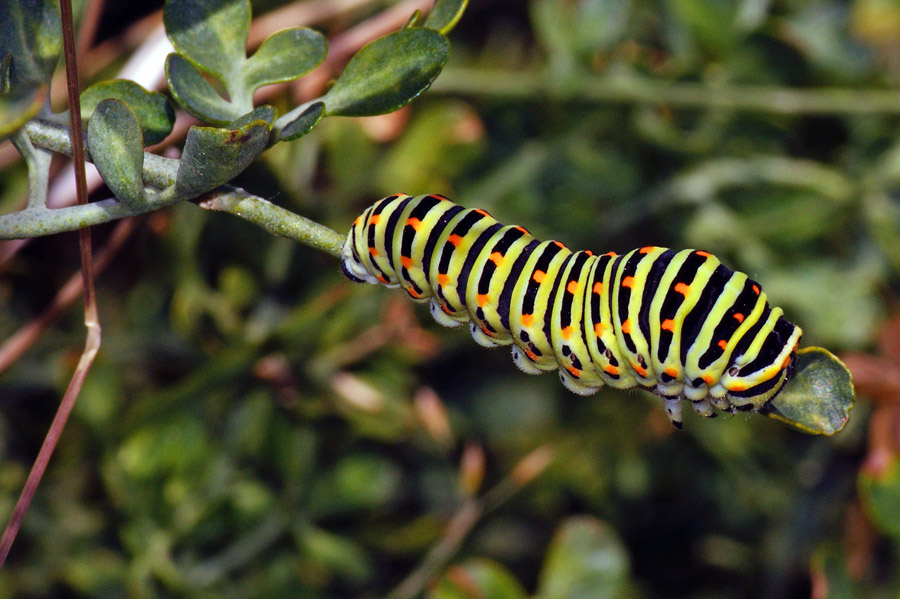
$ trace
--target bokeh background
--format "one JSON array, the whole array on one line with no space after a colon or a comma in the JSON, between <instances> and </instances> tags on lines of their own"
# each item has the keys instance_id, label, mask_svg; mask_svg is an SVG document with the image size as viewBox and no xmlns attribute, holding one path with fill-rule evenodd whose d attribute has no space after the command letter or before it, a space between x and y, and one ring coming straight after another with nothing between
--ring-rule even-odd
<instances>
[{"instance_id":1,"label":"bokeh background","mask_svg":"<svg viewBox=\"0 0 900 599\"><path fill-rule=\"evenodd\" d=\"M822 345L848 358L861 393L850 424L834 438L807 437L763 416L686 417L684 432L671 428L657 399L641 393L605 391L585 399L566 392L554 376L528 377L514 368L507 351L478 348L464 330L444 330L398 292L346 282L335 259L225 215L182 204L131 222L95 227L95 247L111 259L97 281L103 346L0 580L0 597L399 597L411 587L432 598L562 598L645 597L704 598L897 597L900 590L900 322L897 315L900 250L900 5L894 0L474 0L451 37L452 60L431 89L399 113L368 119L329 118L301 141L278 145L241 176L237 185L342 232L368 204L387 193L440 193L575 248L620 252L648 244L707 249L754 278L805 332L804 345ZM0 376L0 515L9 514L83 346L82 313L77 300ZM75 234L4 245L0 277L0 339L37 320L79 266ZM308 25L326 32L337 55L400 26L420 3L368 0L284 3L252 2L259 29L275 10L277 26ZM103 5L81 63L87 82L113 76L151 36L162 2ZM28 181L7 142L0 149L0 210L10 211L22 201ZM265 100L283 109L319 94L335 72L324 70ZM450 553L435 562L439 583L398 586L435 546Z\"/></svg>"}]
</instances>

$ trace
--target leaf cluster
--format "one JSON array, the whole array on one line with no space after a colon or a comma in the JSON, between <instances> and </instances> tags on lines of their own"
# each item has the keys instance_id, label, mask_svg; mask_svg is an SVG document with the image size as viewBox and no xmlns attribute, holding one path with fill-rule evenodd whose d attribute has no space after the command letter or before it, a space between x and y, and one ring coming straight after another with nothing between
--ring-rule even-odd
<instances>
[{"instance_id":1,"label":"leaf cluster","mask_svg":"<svg viewBox=\"0 0 900 599\"><path fill-rule=\"evenodd\" d=\"M358 116L391 113L412 100L431 84L448 60L449 44L444 35L459 18L466 2L442 1L420 27L413 19L406 28L371 42L354 55L328 91L321 97L281 114L268 105L254 106L253 95L260 87L297 80L316 68L327 56L327 42L322 34L307 28L288 28L270 35L249 58L246 51L251 15L249 0L168 0L164 10L165 31L176 51L167 57L165 68L169 90L176 103L206 125L191 127L180 158L167 184L144 180L144 147L161 143L172 130L175 109L163 94L147 91L131 81L102 81L82 92L82 117L88 121L87 144L90 156L122 210L110 210L109 218L139 213L199 196L224 184L246 169L265 150L280 142L297 139L313 130L325 116ZM61 49L59 15L53 0L38 0L20 3L5 3L0 11L0 28L5 32L0 50L0 140L11 135L23 148L32 142L23 129L45 105L46 91ZM29 205L44 212L30 216L35 223L31 230L8 226L14 219L0 217L0 237L31 236L85 225L82 218L53 224L54 213L44 210L46 187L33 186ZM64 116L46 113L34 121L32 136L39 135L42 120L64 122ZM28 162L34 179L47 178L47 167L33 160Z\"/></svg>"}]
</instances>

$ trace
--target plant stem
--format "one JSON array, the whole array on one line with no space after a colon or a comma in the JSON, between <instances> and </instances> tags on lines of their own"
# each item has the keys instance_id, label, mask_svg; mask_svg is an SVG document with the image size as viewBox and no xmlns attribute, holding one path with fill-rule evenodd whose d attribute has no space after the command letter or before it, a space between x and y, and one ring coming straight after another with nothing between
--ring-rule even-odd
<instances>
[{"instance_id":1,"label":"plant stem","mask_svg":"<svg viewBox=\"0 0 900 599\"><path fill-rule=\"evenodd\" d=\"M340 258L345 237L334 230L277 206L262 198L252 195L241 189L224 186L218 190L199 198L199 205L205 209L230 213L255 224L272 234L286 237Z\"/></svg>"},{"instance_id":2,"label":"plant stem","mask_svg":"<svg viewBox=\"0 0 900 599\"><path fill-rule=\"evenodd\" d=\"M86 227L79 230L79 242L84 302L84 319L87 332L85 343L81 356L42 445L0 540L0 569L5 562L23 520L61 435L101 344L101 333L96 300L90 229ZM78 204L84 206L87 202L87 192L80 112L78 79L71 0L60 0L60 6L69 108L70 124L74 154L75 178ZM47 212L39 208L30 212ZM30 163L29 169L37 165ZM46 176L46 168L41 168Z\"/></svg>"},{"instance_id":3,"label":"plant stem","mask_svg":"<svg viewBox=\"0 0 900 599\"><path fill-rule=\"evenodd\" d=\"M684 108L713 108L782 114L900 114L900 90L817 88L803 89L770 86L740 85L714 86L702 83L678 82L652 79L629 73L566 79L562 84L540 71L520 71L458 67L446 67L430 89L435 92L516 98L548 98L566 101L665 105Z\"/></svg>"}]
</instances>

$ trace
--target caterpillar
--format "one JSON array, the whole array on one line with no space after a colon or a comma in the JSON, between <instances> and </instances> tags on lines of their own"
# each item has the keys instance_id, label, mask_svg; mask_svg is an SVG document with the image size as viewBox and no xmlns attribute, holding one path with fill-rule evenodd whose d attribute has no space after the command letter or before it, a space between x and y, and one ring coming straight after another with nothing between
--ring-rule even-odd
<instances>
[{"instance_id":1,"label":"caterpillar","mask_svg":"<svg viewBox=\"0 0 900 599\"><path fill-rule=\"evenodd\" d=\"M380 199L356 219L342 248L342 270L350 280L403 288L414 301L429 302L432 316L442 325L453 327L468 322L474 340L485 347L511 345L514 363L526 373L535 374L558 369L563 384L574 393L587 395L606 385L621 389L640 387L662 396L669 420L681 429L683 401L689 401L696 412L708 418L720 412L759 411L776 395L792 375L802 329L786 320L780 308L770 306L759 284L743 273L731 270L707 251L644 247L622 254L593 255L590 251L574 252L558 241L538 241L522 226L505 226L481 209L466 209L439 195L412 196L400 194Z\"/></svg>"}]
</instances>

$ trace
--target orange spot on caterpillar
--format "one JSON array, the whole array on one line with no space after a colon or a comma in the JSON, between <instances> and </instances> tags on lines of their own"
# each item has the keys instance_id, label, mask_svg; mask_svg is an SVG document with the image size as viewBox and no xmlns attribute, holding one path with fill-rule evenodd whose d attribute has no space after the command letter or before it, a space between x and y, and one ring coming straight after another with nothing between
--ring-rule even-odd
<instances>
[{"instance_id":1,"label":"orange spot on caterpillar","mask_svg":"<svg viewBox=\"0 0 900 599\"><path fill-rule=\"evenodd\" d=\"M602 282L596 282L593 287L593 292L598 295L601 295L603 291L603 286Z\"/></svg>"},{"instance_id":2,"label":"orange spot on caterpillar","mask_svg":"<svg viewBox=\"0 0 900 599\"><path fill-rule=\"evenodd\" d=\"M489 296L486 294L478 294L476 297L477 302L480 307L483 307L489 300Z\"/></svg>"},{"instance_id":3,"label":"orange spot on caterpillar","mask_svg":"<svg viewBox=\"0 0 900 599\"><path fill-rule=\"evenodd\" d=\"M717 346L723 350L725 350L727 347L727 341L723 339L718 342Z\"/></svg>"},{"instance_id":4,"label":"orange spot on caterpillar","mask_svg":"<svg viewBox=\"0 0 900 599\"><path fill-rule=\"evenodd\" d=\"M605 329L605 324L603 323L596 323L594 326L594 331L597 336L600 337L602 336Z\"/></svg>"},{"instance_id":5,"label":"orange spot on caterpillar","mask_svg":"<svg viewBox=\"0 0 900 599\"><path fill-rule=\"evenodd\" d=\"M703 381L708 385L706 386L711 386L714 384L715 380L712 376L713 375L706 374L701 377Z\"/></svg>"},{"instance_id":6,"label":"orange spot on caterpillar","mask_svg":"<svg viewBox=\"0 0 900 599\"><path fill-rule=\"evenodd\" d=\"M368 250L372 257L377 257L379 254L378 250L374 247L369 247Z\"/></svg>"},{"instance_id":7,"label":"orange spot on caterpillar","mask_svg":"<svg viewBox=\"0 0 900 599\"><path fill-rule=\"evenodd\" d=\"M442 286L446 285L449 281L449 277L447 274L443 273L439 273L437 277L438 285Z\"/></svg>"},{"instance_id":8,"label":"orange spot on caterpillar","mask_svg":"<svg viewBox=\"0 0 900 599\"><path fill-rule=\"evenodd\" d=\"M533 362L537 362L538 360L538 356L531 351L529 350L525 350L524 352L527 357Z\"/></svg>"},{"instance_id":9,"label":"orange spot on caterpillar","mask_svg":"<svg viewBox=\"0 0 900 599\"><path fill-rule=\"evenodd\" d=\"M674 291L683 295L683 296L687 296L690 291L690 287L684 283L680 282L674 286Z\"/></svg>"},{"instance_id":10,"label":"orange spot on caterpillar","mask_svg":"<svg viewBox=\"0 0 900 599\"><path fill-rule=\"evenodd\" d=\"M729 388L729 390L737 392L744 391L746 390L747 386L741 383L733 383Z\"/></svg>"},{"instance_id":11,"label":"orange spot on caterpillar","mask_svg":"<svg viewBox=\"0 0 900 599\"><path fill-rule=\"evenodd\" d=\"M677 378L678 376L678 372L675 368L671 367L668 367L664 372L664 373L673 378Z\"/></svg>"},{"instance_id":12,"label":"orange spot on caterpillar","mask_svg":"<svg viewBox=\"0 0 900 599\"><path fill-rule=\"evenodd\" d=\"M404 267L408 269L412 267L413 263L412 258L407 256L401 256L400 261L403 267Z\"/></svg>"},{"instance_id":13,"label":"orange spot on caterpillar","mask_svg":"<svg viewBox=\"0 0 900 599\"><path fill-rule=\"evenodd\" d=\"M585 250L584 253L589 256L593 256L593 252L592 252L589 250Z\"/></svg>"},{"instance_id":14,"label":"orange spot on caterpillar","mask_svg":"<svg viewBox=\"0 0 900 599\"><path fill-rule=\"evenodd\" d=\"M760 294L760 289L758 285L755 284L751 286L755 294L758 295Z\"/></svg>"},{"instance_id":15,"label":"orange spot on caterpillar","mask_svg":"<svg viewBox=\"0 0 900 599\"><path fill-rule=\"evenodd\" d=\"M564 339L568 340L571 336L573 332L573 327L571 326L565 326L561 331L561 335L562 335Z\"/></svg>"},{"instance_id":16,"label":"orange spot on caterpillar","mask_svg":"<svg viewBox=\"0 0 900 599\"><path fill-rule=\"evenodd\" d=\"M406 225L411 227L415 230L418 231L422 224L421 220L415 217L411 217L406 221Z\"/></svg>"},{"instance_id":17,"label":"orange spot on caterpillar","mask_svg":"<svg viewBox=\"0 0 900 599\"><path fill-rule=\"evenodd\" d=\"M672 332L674 332L675 328L675 324L673 320L671 319L665 319L661 324L661 329L666 330Z\"/></svg>"},{"instance_id":18,"label":"orange spot on caterpillar","mask_svg":"<svg viewBox=\"0 0 900 599\"><path fill-rule=\"evenodd\" d=\"M643 377L647 377L647 370L639 364L633 363L632 362L631 366L634 371L638 374Z\"/></svg>"},{"instance_id":19,"label":"orange spot on caterpillar","mask_svg":"<svg viewBox=\"0 0 900 599\"><path fill-rule=\"evenodd\" d=\"M699 250L694 252L695 254L696 255L707 258L711 257L711 253L704 251L699 251Z\"/></svg>"},{"instance_id":20,"label":"orange spot on caterpillar","mask_svg":"<svg viewBox=\"0 0 900 599\"><path fill-rule=\"evenodd\" d=\"M617 254L615 252L609 251L611 252L607 252L605 255L609 257L615 257Z\"/></svg>"},{"instance_id":21,"label":"orange spot on caterpillar","mask_svg":"<svg viewBox=\"0 0 900 599\"><path fill-rule=\"evenodd\" d=\"M577 282L573 280L568 283L566 288L567 292L573 295L577 294L579 286Z\"/></svg>"},{"instance_id":22,"label":"orange spot on caterpillar","mask_svg":"<svg viewBox=\"0 0 900 599\"><path fill-rule=\"evenodd\" d=\"M453 234L449 236L447 241L453 245L454 247L458 247L461 242L462 242L462 238L459 235Z\"/></svg>"},{"instance_id":23,"label":"orange spot on caterpillar","mask_svg":"<svg viewBox=\"0 0 900 599\"><path fill-rule=\"evenodd\" d=\"M515 226L514 229L524 234L530 234L524 227L520 226Z\"/></svg>"},{"instance_id":24,"label":"orange spot on caterpillar","mask_svg":"<svg viewBox=\"0 0 900 599\"><path fill-rule=\"evenodd\" d=\"M474 209L473 211L476 213L486 217L488 217L490 216L488 212L482 209Z\"/></svg>"},{"instance_id":25,"label":"orange spot on caterpillar","mask_svg":"<svg viewBox=\"0 0 900 599\"><path fill-rule=\"evenodd\" d=\"M616 367L609 365L604 368L605 372L611 375L618 375L620 370Z\"/></svg>"},{"instance_id":26,"label":"orange spot on caterpillar","mask_svg":"<svg viewBox=\"0 0 900 599\"><path fill-rule=\"evenodd\" d=\"M383 276L381 275L377 275L377 279L384 284L387 285L389 284L388 280Z\"/></svg>"},{"instance_id":27,"label":"orange spot on caterpillar","mask_svg":"<svg viewBox=\"0 0 900 599\"><path fill-rule=\"evenodd\" d=\"M482 332L486 335L490 337L494 336L493 332L488 329L487 328L484 324L480 324L479 326Z\"/></svg>"},{"instance_id":28,"label":"orange spot on caterpillar","mask_svg":"<svg viewBox=\"0 0 900 599\"><path fill-rule=\"evenodd\" d=\"M627 288L633 288L635 283L635 280L633 276L627 276L621 281L621 286Z\"/></svg>"},{"instance_id":29,"label":"orange spot on caterpillar","mask_svg":"<svg viewBox=\"0 0 900 599\"><path fill-rule=\"evenodd\" d=\"M414 299L417 299L421 297L421 294L414 289L412 288L408 288L410 289L407 289L408 294Z\"/></svg>"},{"instance_id":30,"label":"orange spot on caterpillar","mask_svg":"<svg viewBox=\"0 0 900 599\"><path fill-rule=\"evenodd\" d=\"M640 247L639 253L642 254L647 254L652 252L658 249L654 246L646 246L641 248Z\"/></svg>"},{"instance_id":31,"label":"orange spot on caterpillar","mask_svg":"<svg viewBox=\"0 0 900 599\"><path fill-rule=\"evenodd\" d=\"M533 273L532 278L535 282L541 284L544 279L546 275L545 271L538 270Z\"/></svg>"},{"instance_id":32,"label":"orange spot on caterpillar","mask_svg":"<svg viewBox=\"0 0 900 599\"><path fill-rule=\"evenodd\" d=\"M783 361L781 367L782 370L786 369L790 363L791 359L791 354L788 354Z\"/></svg>"},{"instance_id":33,"label":"orange spot on caterpillar","mask_svg":"<svg viewBox=\"0 0 900 599\"><path fill-rule=\"evenodd\" d=\"M500 252L494 252L489 255L489 260L493 262L496 266L500 266L502 264L504 257Z\"/></svg>"},{"instance_id":34,"label":"orange spot on caterpillar","mask_svg":"<svg viewBox=\"0 0 900 599\"><path fill-rule=\"evenodd\" d=\"M446 305L442 304L440 304L442 311L447 314L452 316L453 314L451 310Z\"/></svg>"},{"instance_id":35,"label":"orange spot on caterpillar","mask_svg":"<svg viewBox=\"0 0 900 599\"><path fill-rule=\"evenodd\" d=\"M744 321L745 317L742 313L735 313L733 316L739 323Z\"/></svg>"},{"instance_id":36,"label":"orange spot on caterpillar","mask_svg":"<svg viewBox=\"0 0 900 599\"><path fill-rule=\"evenodd\" d=\"M575 377L580 377L582 371L578 369L573 366L570 365L566 367L566 370Z\"/></svg>"},{"instance_id":37,"label":"orange spot on caterpillar","mask_svg":"<svg viewBox=\"0 0 900 599\"><path fill-rule=\"evenodd\" d=\"M533 323L533 314L523 314L521 317L521 322L523 326L527 327L531 327Z\"/></svg>"},{"instance_id":38,"label":"orange spot on caterpillar","mask_svg":"<svg viewBox=\"0 0 900 599\"><path fill-rule=\"evenodd\" d=\"M357 218L353 221L353 225L354 227L358 226L360 221L360 217L358 215Z\"/></svg>"},{"instance_id":39,"label":"orange spot on caterpillar","mask_svg":"<svg viewBox=\"0 0 900 599\"><path fill-rule=\"evenodd\" d=\"M369 220L369 224L375 225L379 224L381 220L381 215L379 214L375 214L377 215L372 215Z\"/></svg>"},{"instance_id":40,"label":"orange spot on caterpillar","mask_svg":"<svg viewBox=\"0 0 900 599\"><path fill-rule=\"evenodd\" d=\"M622 324L621 329L624 334L630 334L631 332L631 324L630 319L626 319Z\"/></svg>"}]
</instances>

